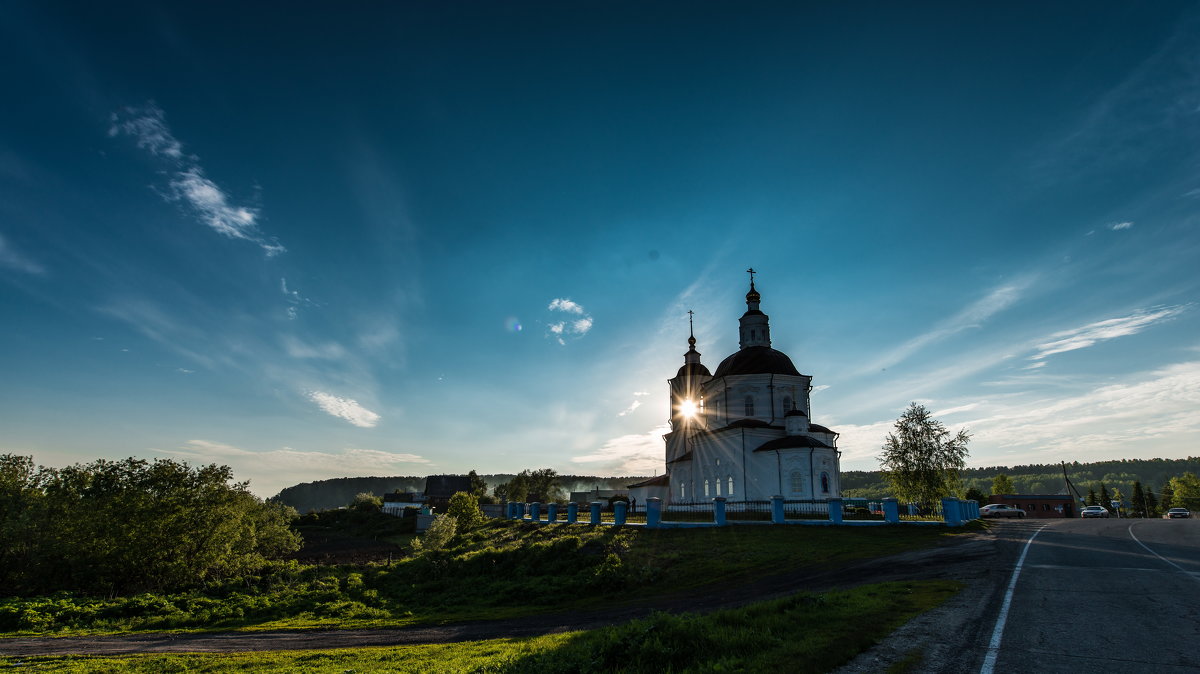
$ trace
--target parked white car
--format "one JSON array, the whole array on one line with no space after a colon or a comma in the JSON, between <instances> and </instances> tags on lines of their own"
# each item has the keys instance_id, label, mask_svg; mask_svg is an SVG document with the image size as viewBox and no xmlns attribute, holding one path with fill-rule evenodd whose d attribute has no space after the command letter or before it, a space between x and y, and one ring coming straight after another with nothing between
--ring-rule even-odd
<instances>
[{"instance_id":1,"label":"parked white car","mask_svg":"<svg viewBox=\"0 0 1200 674\"><path fill-rule=\"evenodd\" d=\"M980 508L980 516L986 518L997 518L1001 517L1018 518L1024 518L1026 515L1024 511L1020 509L1007 504L990 504Z\"/></svg>"}]
</instances>

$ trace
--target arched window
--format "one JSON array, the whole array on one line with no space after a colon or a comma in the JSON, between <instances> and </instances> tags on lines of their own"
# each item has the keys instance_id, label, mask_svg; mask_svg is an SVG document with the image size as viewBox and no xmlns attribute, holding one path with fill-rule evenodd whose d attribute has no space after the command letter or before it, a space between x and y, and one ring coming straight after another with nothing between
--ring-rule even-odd
<instances>
[{"instance_id":1,"label":"arched window","mask_svg":"<svg viewBox=\"0 0 1200 674\"><path fill-rule=\"evenodd\" d=\"M728 495L734 495L734 481L732 477L733 476L729 476L727 480L727 491Z\"/></svg>"},{"instance_id":2,"label":"arched window","mask_svg":"<svg viewBox=\"0 0 1200 674\"><path fill-rule=\"evenodd\" d=\"M710 482L706 479L704 482L704 496L709 498L710 494Z\"/></svg>"},{"instance_id":3,"label":"arched window","mask_svg":"<svg viewBox=\"0 0 1200 674\"><path fill-rule=\"evenodd\" d=\"M680 497L681 501L686 499L686 484L681 482L680 487Z\"/></svg>"},{"instance_id":4,"label":"arched window","mask_svg":"<svg viewBox=\"0 0 1200 674\"><path fill-rule=\"evenodd\" d=\"M721 496L722 494L721 482L719 478L714 480L715 492L716 496Z\"/></svg>"},{"instance_id":5,"label":"arched window","mask_svg":"<svg viewBox=\"0 0 1200 674\"><path fill-rule=\"evenodd\" d=\"M748 395L744 398L745 412L745 416L749 417L754 415L754 400L752 396Z\"/></svg>"},{"instance_id":6,"label":"arched window","mask_svg":"<svg viewBox=\"0 0 1200 674\"><path fill-rule=\"evenodd\" d=\"M823 493L829 493L830 490L829 477L828 473L823 472L821 475L821 487Z\"/></svg>"},{"instance_id":7,"label":"arched window","mask_svg":"<svg viewBox=\"0 0 1200 674\"><path fill-rule=\"evenodd\" d=\"M793 470L789 476L789 481L790 491L795 494L799 494L804 492L804 476L802 472L798 470Z\"/></svg>"},{"instance_id":8,"label":"arched window","mask_svg":"<svg viewBox=\"0 0 1200 674\"><path fill-rule=\"evenodd\" d=\"M789 397L783 397L783 409L785 413L794 409L793 406L792 399Z\"/></svg>"}]
</instances>

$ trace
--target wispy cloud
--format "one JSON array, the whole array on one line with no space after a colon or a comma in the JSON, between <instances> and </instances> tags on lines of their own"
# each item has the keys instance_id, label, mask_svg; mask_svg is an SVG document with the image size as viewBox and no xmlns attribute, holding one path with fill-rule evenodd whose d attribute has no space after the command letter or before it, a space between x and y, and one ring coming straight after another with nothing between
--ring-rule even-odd
<instances>
[{"instance_id":1,"label":"wispy cloud","mask_svg":"<svg viewBox=\"0 0 1200 674\"><path fill-rule=\"evenodd\" d=\"M1120 452L1119 456L1146 455L1139 448L1153 446L1156 456L1170 456L1173 450L1181 456L1190 452L1200 438L1200 415L1195 414L1200 405L1200 361L1178 363L1128 376L1120 383L1097 386L1076 394L1049 399L1038 399L1031 396L985 407L986 415L969 422L979 444L1007 449L1018 448L1064 456L1094 456L1097 451Z\"/></svg>"},{"instance_id":2,"label":"wispy cloud","mask_svg":"<svg viewBox=\"0 0 1200 674\"><path fill-rule=\"evenodd\" d=\"M204 225L227 237L251 242L260 246L269 257L285 252L285 248L275 240L264 236L258 228L259 212L256 208L231 204L227 194L205 175L196 157L184 154L181 143L174 136L165 121L165 113L152 102L143 107L127 107L112 115L109 135L113 137L120 135L132 136L136 141L137 146L153 155L166 158L174 167L170 183L169 199L183 201Z\"/></svg>"},{"instance_id":3,"label":"wispy cloud","mask_svg":"<svg viewBox=\"0 0 1200 674\"><path fill-rule=\"evenodd\" d=\"M142 108L126 107L119 113L112 113L110 120L109 136L113 137L122 134L134 137L139 148L146 150L154 155L177 159L183 159L182 145L172 134L165 121L165 113L152 101Z\"/></svg>"},{"instance_id":4,"label":"wispy cloud","mask_svg":"<svg viewBox=\"0 0 1200 674\"><path fill-rule=\"evenodd\" d=\"M0 267L31 274L40 275L45 273L44 267L16 249L0 234Z\"/></svg>"},{"instance_id":5,"label":"wispy cloud","mask_svg":"<svg viewBox=\"0 0 1200 674\"><path fill-rule=\"evenodd\" d=\"M665 471L663 435L670 431L669 426L664 424L641 434L630 434L611 439L592 452L571 458L572 463L592 464L588 470L611 474L635 475L659 474Z\"/></svg>"},{"instance_id":6,"label":"wispy cloud","mask_svg":"<svg viewBox=\"0 0 1200 674\"><path fill-rule=\"evenodd\" d=\"M953 315L941 321L931 330L908 340L868 366L864 371L869 372L891 367L905 360L922 349L964 330L981 327L986 320L1019 301L1023 293L1034 282L1034 277L1028 276L1015 281L1000 285L990 290L986 295L963 308Z\"/></svg>"},{"instance_id":7,"label":"wispy cloud","mask_svg":"<svg viewBox=\"0 0 1200 674\"><path fill-rule=\"evenodd\" d=\"M960 413L976 409L983 403L980 402L975 402L939 410L932 413L934 417L942 417Z\"/></svg>"},{"instance_id":8,"label":"wispy cloud","mask_svg":"<svg viewBox=\"0 0 1200 674\"><path fill-rule=\"evenodd\" d=\"M567 337L581 337L589 332L594 324L594 320L586 311L583 306L567 298L555 298L548 305L548 310L578 316L578 318L571 318L555 321L548 324L548 332L561 344L565 344Z\"/></svg>"},{"instance_id":9,"label":"wispy cloud","mask_svg":"<svg viewBox=\"0 0 1200 674\"><path fill-rule=\"evenodd\" d=\"M298 316L299 308L305 306L317 306L316 302L302 295L296 290L290 289L285 278L280 278L280 289L285 299L290 306L287 309L287 315L290 320L294 320Z\"/></svg>"},{"instance_id":10,"label":"wispy cloud","mask_svg":"<svg viewBox=\"0 0 1200 674\"><path fill-rule=\"evenodd\" d=\"M648 395L647 392L633 392L634 399L628 407L616 416L623 417L629 415L638 409L642 404L640 398Z\"/></svg>"},{"instance_id":11,"label":"wispy cloud","mask_svg":"<svg viewBox=\"0 0 1200 674\"><path fill-rule=\"evenodd\" d=\"M285 350L290 357L300 359L317 359L338 360L346 356L346 350L339 344L335 342L328 342L321 344L309 344L292 335L285 335L282 340Z\"/></svg>"},{"instance_id":12,"label":"wispy cloud","mask_svg":"<svg viewBox=\"0 0 1200 674\"><path fill-rule=\"evenodd\" d=\"M1069 382L1078 389L1064 394L1059 387L1051 397L1029 390L940 410L935 416L970 410L976 415L954 424L946 424L953 430L964 426L971 434L972 465L995 465L999 463L1048 462L1084 456L1096 458L1185 456L1192 452L1200 436L1200 361L1187 361L1125 376L1120 383L1095 385ZM837 425L844 469L876 469L876 456L894 421L881 421L863 425Z\"/></svg>"},{"instance_id":13,"label":"wispy cloud","mask_svg":"<svg viewBox=\"0 0 1200 674\"><path fill-rule=\"evenodd\" d=\"M1180 305L1144 310L1122 317L1103 320L1080 327L1052 334L1048 340L1037 345L1037 352L1029 358L1036 361L1055 354L1089 347L1101 342L1120 337L1136 334L1151 325L1175 317L1187 309L1187 305Z\"/></svg>"},{"instance_id":14,"label":"wispy cloud","mask_svg":"<svg viewBox=\"0 0 1200 674\"><path fill-rule=\"evenodd\" d=\"M375 427L380 419L380 415L362 406L355 400L336 396L320 391L309 391L308 397L319 406L322 410L331 415L345 420L356 426L367 428Z\"/></svg>"},{"instance_id":15,"label":"wispy cloud","mask_svg":"<svg viewBox=\"0 0 1200 674\"><path fill-rule=\"evenodd\" d=\"M1115 231L1126 230L1132 228L1134 224L1132 221L1124 221L1110 224L1109 227L1110 230Z\"/></svg>"},{"instance_id":16,"label":"wispy cloud","mask_svg":"<svg viewBox=\"0 0 1200 674\"><path fill-rule=\"evenodd\" d=\"M303 481L339 476L359 476L389 474L401 474L412 471L414 466L429 464L429 459L412 453L401 453L359 448L351 448L330 452L304 451L286 447L265 451L252 451L224 443L200 439L186 441L183 446L169 450L156 449L157 452L197 462L227 464L234 468L236 475L250 477L255 492L265 496L277 493L281 488Z\"/></svg>"}]
</instances>

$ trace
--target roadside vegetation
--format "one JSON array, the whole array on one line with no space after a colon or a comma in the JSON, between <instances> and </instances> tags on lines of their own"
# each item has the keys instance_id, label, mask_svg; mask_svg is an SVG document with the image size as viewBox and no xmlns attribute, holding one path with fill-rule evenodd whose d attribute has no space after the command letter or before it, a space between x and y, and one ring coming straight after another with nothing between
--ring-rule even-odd
<instances>
[{"instance_id":1,"label":"roadside vegetation","mask_svg":"<svg viewBox=\"0 0 1200 674\"><path fill-rule=\"evenodd\" d=\"M0 594L27 595L67 591L102 596L134 595L224 584L260 574L275 559L300 548L301 537L289 527L297 512L285 506L264 502L249 492L245 482L235 482L228 466L193 466L167 458L150 462L133 458L117 461L102 460L62 468L34 467L32 458L0 453Z\"/></svg>"},{"instance_id":2,"label":"roadside vegetation","mask_svg":"<svg viewBox=\"0 0 1200 674\"><path fill-rule=\"evenodd\" d=\"M293 560L271 562L242 577L212 582L180 592L144 593L114 597L67 593L0 599L0 631L12 634L89 634L158 630L209 630L287 628L362 628L502 618L631 601L715 583L728 584L798 568L834 568L847 562L933 545L958 532L938 527L888 527L854 528L745 526L707 529L665 530L577 525L537 525L491 520L474 527L463 527L435 543L427 534L419 552L392 562L351 565L306 565Z\"/></svg>"},{"instance_id":3,"label":"roadside vegetation","mask_svg":"<svg viewBox=\"0 0 1200 674\"><path fill-rule=\"evenodd\" d=\"M942 603L959 589L958 584L946 581L871 584L850 590L824 593L802 593L783 599L702 615L675 615L661 614L604 629L522 639L504 639L419 646L241 653L116 656L58 656L0 660L0 666L21 666L42 671L95 672L126 671L143 672L214 671L305 672L387 671L392 672L472 672L506 674L536 674L542 672L688 672L755 671L826 672L846 662L913 617Z\"/></svg>"}]
</instances>

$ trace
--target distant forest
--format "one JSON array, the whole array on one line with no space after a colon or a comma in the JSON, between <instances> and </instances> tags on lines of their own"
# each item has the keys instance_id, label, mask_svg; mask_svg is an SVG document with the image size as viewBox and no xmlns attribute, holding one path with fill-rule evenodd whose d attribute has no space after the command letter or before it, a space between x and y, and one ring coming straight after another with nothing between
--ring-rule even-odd
<instances>
[{"instance_id":1,"label":"distant forest","mask_svg":"<svg viewBox=\"0 0 1200 674\"><path fill-rule=\"evenodd\" d=\"M1074 462L1066 463L1067 473L1075 487L1085 496L1090 488L1098 491L1102 483L1110 493L1117 487L1127 498L1133 493L1133 481L1141 481L1144 489L1158 495L1160 488L1171 479L1189 472L1200 474L1200 456L1183 459L1127 459L1086 463ZM338 478L305 483L283 489L273 500L292 506L302 513L346 506L360 493L368 492L378 495L395 492L422 492L425 484L425 476ZM961 473L964 490L973 487L986 495L991 494L992 478L1002 473L1013 479L1019 494L1056 494L1065 491L1062 467L1058 464L1024 465L969 468ZM880 471L843 471L841 478L843 497L881 498L890 495ZM607 477L559 475L559 485L569 492L593 489L621 489L650 476ZM514 474L481 474L490 489L513 478Z\"/></svg>"},{"instance_id":2,"label":"distant forest","mask_svg":"<svg viewBox=\"0 0 1200 674\"><path fill-rule=\"evenodd\" d=\"M1158 496L1160 488L1171 479L1189 472L1200 474L1200 457L1189 457L1185 459L1130 459L1102 461L1088 463L1070 462L1066 464L1066 473L1077 490L1086 497L1089 487L1098 490L1101 484L1105 485L1110 493L1117 487L1127 498L1132 494L1134 481L1140 481L1144 489ZM991 494L992 478L1003 473L1013 479L1018 494L1058 494L1066 490L1061 464L1034 464L1027 465L983 467L965 469L961 474L964 490L973 487L986 495ZM887 487L880 471L847 471L842 473L841 480L843 497L881 498L889 495Z\"/></svg>"},{"instance_id":3,"label":"distant forest","mask_svg":"<svg viewBox=\"0 0 1200 674\"><path fill-rule=\"evenodd\" d=\"M368 492L378 496L395 492L422 492L425 487L426 476L395 476L391 477L346 477L303 483L285 488L271 500L291 506L301 513L338 508L350 504L357 494ZM629 485L649 478L649 476L607 477L566 475L558 475L558 484L566 491L586 491L594 488L605 489L622 489ZM516 474L485 474L481 476L488 485L489 491L513 478Z\"/></svg>"}]
</instances>

